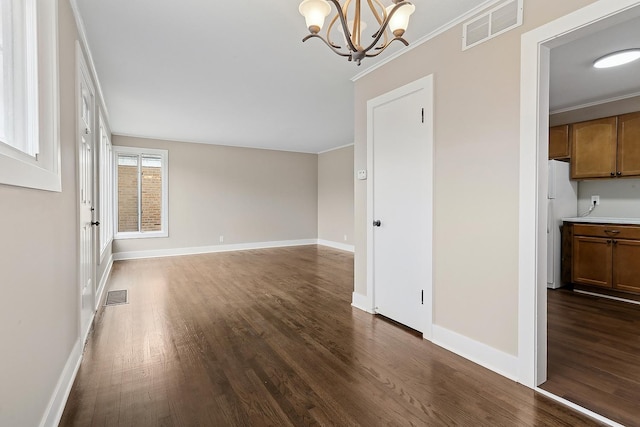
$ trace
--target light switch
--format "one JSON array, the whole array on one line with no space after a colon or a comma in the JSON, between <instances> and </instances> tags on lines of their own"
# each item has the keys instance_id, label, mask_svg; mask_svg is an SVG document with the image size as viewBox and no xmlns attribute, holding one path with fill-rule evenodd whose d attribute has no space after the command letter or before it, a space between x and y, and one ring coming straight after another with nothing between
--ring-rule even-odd
<instances>
[{"instance_id":1,"label":"light switch","mask_svg":"<svg viewBox=\"0 0 640 427\"><path fill-rule=\"evenodd\" d=\"M358 170L357 173L357 179L360 180L366 180L367 178L367 170Z\"/></svg>"}]
</instances>

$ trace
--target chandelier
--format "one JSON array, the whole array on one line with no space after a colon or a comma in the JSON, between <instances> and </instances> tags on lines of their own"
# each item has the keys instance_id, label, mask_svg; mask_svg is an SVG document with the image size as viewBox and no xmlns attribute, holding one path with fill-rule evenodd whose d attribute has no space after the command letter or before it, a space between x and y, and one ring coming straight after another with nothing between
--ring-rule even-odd
<instances>
[{"instance_id":1,"label":"chandelier","mask_svg":"<svg viewBox=\"0 0 640 427\"><path fill-rule=\"evenodd\" d=\"M402 37L407 29L409 18L415 9L414 5L404 0L392 0L393 4L385 8L379 0L367 0L370 11L379 26L378 30L372 35L372 41L368 44L362 40L362 33L367 24L361 19L361 0L346 0L343 6L336 0L303 0L299 7L299 11L305 18L310 34L303 38L303 43L311 38L319 38L332 50L338 55L347 57L349 61L354 61L359 65L364 57L375 57L384 51L392 42L397 40L408 46L408 42ZM337 13L331 20L324 37L319 34L323 26L325 18L331 13L330 3L334 3ZM336 44L332 38L332 31L339 18L339 27L345 47Z\"/></svg>"}]
</instances>

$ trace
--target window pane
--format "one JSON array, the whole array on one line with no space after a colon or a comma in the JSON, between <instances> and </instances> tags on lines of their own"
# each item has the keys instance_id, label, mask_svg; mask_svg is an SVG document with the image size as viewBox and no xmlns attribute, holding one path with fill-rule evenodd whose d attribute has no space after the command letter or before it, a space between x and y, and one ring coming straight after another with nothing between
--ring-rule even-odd
<instances>
[{"instance_id":1,"label":"window pane","mask_svg":"<svg viewBox=\"0 0 640 427\"><path fill-rule=\"evenodd\" d=\"M11 46L8 46L4 43L11 40L5 40L5 33L10 35L11 27L11 18L10 0L0 0L0 141L9 142L6 128L7 118L11 106L9 97L11 94L7 87L7 83L10 79L12 71L10 67L9 55Z\"/></svg>"},{"instance_id":2,"label":"window pane","mask_svg":"<svg viewBox=\"0 0 640 427\"><path fill-rule=\"evenodd\" d=\"M138 214L139 199L138 198L139 193L138 180L138 156L119 154L118 157L118 232L135 232L139 231Z\"/></svg>"},{"instance_id":3,"label":"window pane","mask_svg":"<svg viewBox=\"0 0 640 427\"><path fill-rule=\"evenodd\" d=\"M142 172L141 191L142 195L141 218L141 231L145 232L150 231L160 231L162 226L161 216L162 212L162 160L160 157L146 156L142 156Z\"/></svg>"}]
</instances>

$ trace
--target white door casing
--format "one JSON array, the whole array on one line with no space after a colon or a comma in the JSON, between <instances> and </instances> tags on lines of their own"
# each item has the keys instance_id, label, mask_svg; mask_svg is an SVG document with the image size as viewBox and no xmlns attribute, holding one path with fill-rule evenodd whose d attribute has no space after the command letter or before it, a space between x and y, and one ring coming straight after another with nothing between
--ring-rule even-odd
<instances>
[{"instance_id":1,"label":"white door casing","mask_svg":"<svg viewBox=\"0 0 640 427\"><path fill-rule=\"evenodd\" d=\"M80 47L77 43L76 48L77 76L76 110L77 156L78 169L77 182L78 196L79 242L78 257L80 305L80 337L84 342L89 331L95 310L95 282L96 268L95 245L95 230L92 223L94 210L94 170L95 122L95 91Z\"/></svg>"},{"instance_id":2,"label":"white door casing","mask_svg":"<svg viewBox=\"0 0 640 427\"><path fill-rule=\"evenodd\" d=\"M421 332L426 339L431 339L432 311L433 151L433 76L427 76L367 102L368 136L368 220L367 291L374 312L386 316ZM372 225L377 220L381 221L379 227Z\"/></svg>"},{"instance_id":3,"label":"white door casing","mask_svg":"<svg viewBox=\"0 0 640 427\"><path fill-rule=\"evenodd\" d=\"M545 381L547 352L546 333L547 312L546 299L547 236L546 232L547 214L546 198L547 182L549 90L550 49L602 28L600 24L606 19L622 19L623 12L627 17L640 15L640 3L636 0L600 0L522 35L521 45L520 127L519 248L518 357L518 382L533 388Z\"/></svg>"}]
</instances>

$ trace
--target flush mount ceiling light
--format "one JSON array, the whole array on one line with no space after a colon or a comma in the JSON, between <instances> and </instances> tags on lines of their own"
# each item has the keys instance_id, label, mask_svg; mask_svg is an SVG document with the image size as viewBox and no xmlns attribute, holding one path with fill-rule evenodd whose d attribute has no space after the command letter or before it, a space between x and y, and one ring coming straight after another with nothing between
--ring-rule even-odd
<instances>
[{"instance_id":1,"label":"flush mount ceiling light","mask_svg":"<svg viewBox=\"0 0 640 427\"><path fill-rule=\"evenodd\" d=\"M404 0L392 0L393 4L385 8L379 0L366 0L372 15L379 25L379 29L373 34L371 43L365 46L362 45L362 32L366 27L366 23L362 19L361 0L346 0L343 6L336 0L303 0L299 7L299 11L305 18L307 27L311 33L304 38L303 42L311 38L319 38L338 55L347 57L349 61L355 61L359 66L362 59L366 57L375 57L384 51L392 42L397 40L408 46L408 42L402 37L407 28L410 15L414 12L415 6ZM342 31L340 37L347 47L342 47L334 42L331 37L334 25L339 18ZM325 19L331 12L331 3L335 6L337 13L331 20L324 37L319 34Z\"/></svg>"},{"instance_id":2,"label":"flush mount ceiling light","mask_svg":"<svg viewBox=\"0 0 640 427\"><path fill-rule=\"evenodd\" d=\"M611 53L604 56L598 59L594 63L594 68L608 68L626 64L634 61L640 58L640 48L633 48Z\"/></svg>"}]
</instances>

